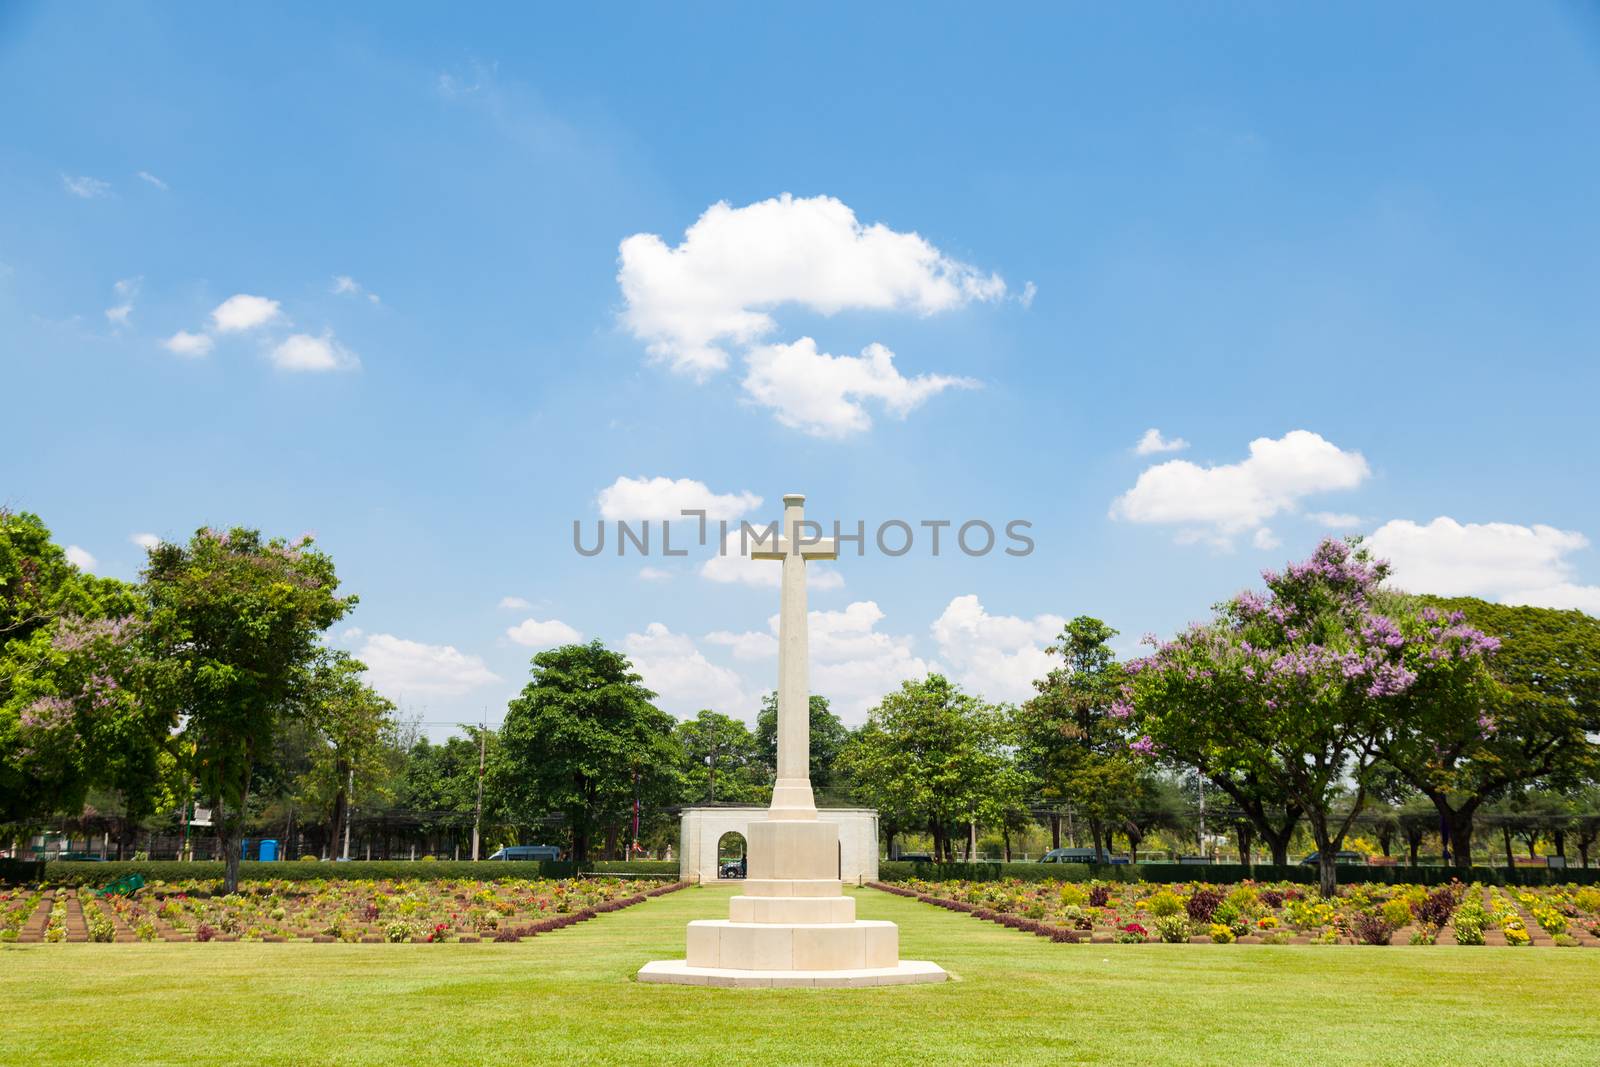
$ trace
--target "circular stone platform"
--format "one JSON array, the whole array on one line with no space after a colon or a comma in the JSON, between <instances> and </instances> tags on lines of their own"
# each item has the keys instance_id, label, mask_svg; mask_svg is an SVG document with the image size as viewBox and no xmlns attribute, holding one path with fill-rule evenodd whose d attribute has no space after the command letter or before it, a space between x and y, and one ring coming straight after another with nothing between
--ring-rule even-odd
<instances>
[{"instance_id":1,"label":"circular stone platform","mask_svg":"<svg viewBox=\"0 0 1600 1067\"><path fill-rule=\"evenodd\" d=\"M950 977L946 971L933 962L904 960L893 967L851 970L808 971L786 970L740 970L725 968L691 967L683 960L649 962L638 973L639 982L743 988L747 987L786 988L808 987L825 988L848 988L940 982Z\"/></svg>"}]
</instances>

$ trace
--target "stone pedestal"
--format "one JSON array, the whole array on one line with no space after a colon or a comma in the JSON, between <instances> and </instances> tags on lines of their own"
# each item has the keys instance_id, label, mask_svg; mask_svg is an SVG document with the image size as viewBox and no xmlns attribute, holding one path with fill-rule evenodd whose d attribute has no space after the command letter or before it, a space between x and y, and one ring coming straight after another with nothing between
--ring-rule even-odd
<instances>
[{"instance_id":1,"label":"stone pedestal","mask_svg":"<svg viewBox=\"0 0 1600 1067\"><path fill-rule=\"evenodd\" d=\"M640 982L736 986L862 986L940 981L949 977L937 964L899 960L898 929L893 922L856 920L854 899L843 895L838 875L841 862L839 826L818 819L809 778L809 712L804 570L805 559L833 558L833 546L802 539L801 497L795 494L784 496L786 537L753 552L756 558L781 559L784 565L780 619L780 681L778 693L778 776L766 819L748 825L747 877L741 895L731 898L729 919L689 922L685 959L647 963L638 974Z\"/></svg>"}]
</instances>

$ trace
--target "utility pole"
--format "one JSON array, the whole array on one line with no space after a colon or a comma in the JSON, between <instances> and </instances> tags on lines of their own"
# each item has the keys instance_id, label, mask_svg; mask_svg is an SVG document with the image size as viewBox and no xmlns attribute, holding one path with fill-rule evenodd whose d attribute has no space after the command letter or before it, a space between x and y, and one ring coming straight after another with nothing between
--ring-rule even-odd
<instances>
[{"instance_id":1,"label":"utility pole","mask_svg":"<svg viewBox=\"0 0 1600 1067\"><path fill-rule=\"evenodd\" d=\"M1201 855L1207 855L1205 821L1205 780L1203 775L1197 775L1198 797L1198 818L1199 840Z\"/></svg>"},{"instance_id":2,"label":"utility pole","mask_svg":"<svg viewBox=\"0 0 1600 1067\"><path fill-rule=\"evenodd\" d=\"M343 859L348 861L350 857L350 831L352 819L353 799L353 762L347 770L347 781L343 846Z\"/></svg>"},{"instance_id":3,"label":"utility pole","mask_svg":"<svg viewBox=\"0 0 1600 1067\"><path fill-rule=\"evenodd\" d=\"M480 724L479 740L480 744L475 810L472 837L472 861L477 862L480 857L480 833L485 763L486 708Z\"/></svg>"}]
</instances>

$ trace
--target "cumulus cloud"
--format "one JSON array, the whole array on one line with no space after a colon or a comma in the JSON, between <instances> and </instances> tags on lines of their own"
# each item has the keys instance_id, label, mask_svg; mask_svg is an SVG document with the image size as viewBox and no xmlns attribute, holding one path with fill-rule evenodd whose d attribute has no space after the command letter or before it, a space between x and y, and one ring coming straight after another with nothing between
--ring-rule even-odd
<instances>
[{"instance_id":1,"label":"cumulus cloud","mask_svg":"<svg viewBox=\"0 0 1600 1067\"><path fill-rule=\"evenodd\" d=\"M1189 447L1189 442L1181 437L1177 437L1170 439L1164 438L1158 428L1151 428L1146 430L1135 446L1135 453L1139 455L1146 455L1181 451Z\"/></svg>"},{"instance_id":2,"label":"cumulus cloud","mask_svg":"<svg viewBox=\"0 0 1600 1067\"><path fill-rule=\"evenodd\" d=\"M458 697L479 687L500 680L479 656L465 653L450 645L433 645L401 638L390 634L367 634L356 656L369 667L367 680L380 692L396 701L426 697Z\"/></svg>"},{"instance_id":3,"label":"cumulus cloud","mask_svg":"<svg viewBox=\"0 0 1600 1067\"><path fill-rule=\"evenodd\" d=\"M1258 549L1271 550L1282 546L1282 541L1271 528L1263 526L1256 529L1252 536L1252 545Z\"/></svg>"},{"instance_id":4,"label":"cumulus cloud","mask_svg":"<svg viewBox=\"0 0 1600 1067\"><path fill-rule=\"evenodd\" d=\"M63 173L61 177L64 187L71 195L85 199L92 199L105 196L110 192L111 184L103 180L87 176L73 176Z\"/></svg>"},{"instance_id":5,"label":"cumulus cloud","mask_svg":"<svg viewBox=\"0 0 1600 1067\"><path fill-rule=\"evenodd\" d=\"M914 232L897 232L879 223L864 226L849 207L833 197L797 198L787 195L736 208L723 201L708 208L674 248L656 234L638 233L620 242L618 281L626 303L622 323L647 346L650 357L700 379L728 365L727 344L749 345L776 329L771 311L788 305L827 315L850 309L907 311L926 316L974 301L998 301L1006 292L1004 280L951 258Z\"/></svg>"},{"instance_id":6,"label":"cumulus cloud","mask_svg":"<svg viewBox=\"0 0 1600 1067\"><path fill-rule=\"evenodd\" d=\"M991 701L1023 701L1034 695L1033 680L1044 677L1055 664L1045 650L1067 622L1059 615L1041 614L1031 618L988 614L976 594L954 597L931 627L941 657L959 684Z\"/></svg>"},{"instance_id":7,"label":"cumulus cloud","mask_svg":"<svg viewBox=\"0 0 1600 1067\"><path fill-rule=\"evenodd\" d=\"M1580 533L1543 525L1526 526L1508 523L1462 523L1443 515L1424 525L1408 520L1393 520L1378 528L1367 542L1375 555L1393 563L1392 582L1408 591L1441 595L1473 595L1506 603L1581 610L1600 616L1600 586L1577 582L1570 554L1589 547L1589 540Z\"/></svg>"},{"instance_id":8,"label":"cumulus cloud","mask_svg":"<svg viewBox=\"0 0 1600 1067\"><path fill-rule=\"evenodd\" d=\"M744 550L745 546L737 528L730 528L722 553L712 556L701 565L700 573L705 579L724 584L736 584L777 589L781 583L781 560L752 560ZM808 589L821 591L840 588L845 584L843 575L825 562L807 562L806 567ZM764 528L764 524L752 522L752 528Z\"/></svg>"},{"instance_id":9,"label":"cumulus cloud","mask_svg":"<svg viewBox=\"0 0 1600 1067\"><path fill-rule=\"evenodd\" d=\"M638 573L639 578L646 581L663 581L670 580L672 576L671 572L667 570L650 566L643 566Z\"/></svg>"},{"instance_id":10,"label":"cumulus cloud","mask_svg":"<svg viewBox=\"0 0 1600 1067\"><path fill-rule=\"evenodd\" d=\"M144 170L136 171L136 177L158 189L164 191L169 190L169 185L163 180L149 172Z\"/></svg>"},{"instance_id":11,"label":"cumulus cloud","mask_svg":"<svg viewBox=\"0 0 1600 1067\"><path fill-rule=\"evenodd\" d=\"M1260 526L1277 514L1296 511L1301 499L1318 493L1356 488L1371 474L1361 453L1343 450L1315 433L1295 429L1279 439L1259 438L1249 443L1249 457L1238 463L1203 467L1187 460L1171 460L1145 469L1132 488L1113 501L1110 517L1133 522L1180 525L1179 542L1203 540L1227 546L1234 535Z\"/></svg>"},{"instance_id":12,"label":"cumulus cloud","mask_svg":"<svg viewBox=\"0 0 1600 1067\"><path fill-rule=\"evenodd\" d=\"M136 533L130 536L130 542L148 551L158 547L161 542L160 537L152 533Z\"/></svg>"},{"instance_id":13,"label":"cumulus cloud","mask_svg":"<svg viewBox=\"0 0 1600 1067\"><path fill-rule=\"evenodd\" d=\"M555 619L544 621L529 618L507 629L506 634L514 643L532 648L548 648L580 642L583 634L566 623Z\"/></svg>"},{"instance_id":14,"label":"cumulus cloud","mask_svg":"<svg viewBox=\"0 0 1600 1067\"><path fill-rule=\"evenodd\" d=\"M598 493L597 502L602 517L608 520L675 520L699 526L693 518L684 518L681 511L698 509L707 512L707 522L738 519L761 506L762 498L750 492L716 493L703 482L687 478L671 479L663 476L634 478L621 476Z\"/></svg>"},{"instance_id":15,"label":"cumulus cloud","mask_svg":"<svg viewBox=\"0 0 1600 1067\"><path fill-rule=\"evenodd\" d=\"M119 302L105 309L106 318L115 327L119 328L128 325L140 284L141 278L129 278L116 281L113 287L115 297Z\"/></svg>"},{"instance_id":16,"label":"cumulus cloud","mask_svg":"<svg viewBox=\"0 0 1600 1067\"><path fill-rule=\"evenodd\" d=\"M76 544L65 547L64 554L69 563L81 570L87 572L92 572L97 566L97 558L81 547Z\"/></svg>"},{"instance_id":17,"label":"cumulus cloud","mask_svg":"<svg viewBox=\"0 0 1600 1067\"><path fill-rule=\"evenodd\" d=\"M358 297L364 297L371 303L376 304L381 303L379 296L367 290L358 282L349 275L338 275L334 277L331 292L337 295L348 295Z\"/></svg>"},{"instance_id":18,"label":"cumulus cloud","mask_svg":"<svg viewBox=\"0 0 1600 1067\"><path fill-rule=\"evenodd\" d=\"M1308 512L1306 518L1319 525L1333 529L1343 529L1359 527L1362 523L1362 519L1356 514L1322 511Z\"/></svg>"},{"instance_id":19,"label":"cumulus cloud","mask_svg":"<svg viewBox=\"0 0 1600 1067\"><path fill-rule=\"evenodd\" d=\"M880 344L869 344L859 356L837 356L819 352L813 338L803 337L793 343L758 346L748 354L748 372L742 383L746 394L757 403L773 410L779 423L817 437L840 438L863 432L873 423L861 400L879 401L888 412L902 419L930 397L948 388L975 388L979 384L972 379L931 374L906 378L894 365L894 352Z\"/></svg>"},{"instance_id":20,"label":"cumulus cloud","mask_svg":"<svg viewBox=\"0 0 1600 1067\"><path fill-rule=\"evenodd\" d=\"M201 333L193 333L183 330L179 330L162 343L167 350L187 358L196 358L205 356L212 350L214 342L209 335Z\"/></svg>"},{"instance_id":21,"label":"cumulus cloud","mask_svg":"<svg viewBox=\"0 0 1600 1067\"><path fill-rule=\"evenodd\" d=\"M211 317L215 331L221 333L245 331L267 325L281 316L281 304L276 300L249 294L237 294L230 297L212 310Z\"/></svg>"},{"instance_id":22,"label":"cumulus cloud","mask_svg":"<svg viewBox=\"0 0 1600 1067\"><path fill-rule=\"evenodd\" d=\"M710 643L727 647L736 660L758 660L776 657L778 646L775 634L758 631L734 632L728 631L714 631L706 635L705 640Z\"/></svg>"},{"instance_id":23,"label":"cumulus cloud","mask_svg":"<svg viewBox=\"0 0 1600 1067\"><path fill-rule=\"evenodd\" d=\"M503 609L526 609L532 607L531 602L520 596L509 595L502 598L499 602L499 607Z\"/></svg>"},{"instance_id":24,"label":"cumulus cloud","mask_svg":"<svg viewBox=\"0 0 1600 1067\"><path fill-rule=\"evenodd\" d=\"M705 707L738 717L747 718L753 715L754 704L738 674L730 669L710 662L687 635L673 633L663 624L656 622L648 625L643 633L629 633L624 640L624 649L646 686L657 693L656 705L674 714L687 716Z\"/></svg>"},{"instance_id":25,"label":"cumulus cloud","mask_svg":"<svg viewBox=\"0 0 1600 1067\"><path fill-rule=\"evenodd\" d=\"M294 334L283 340L270 351L270 359L279 369L295 372L323 372L359 368L360 362L356 355L335 340L331 332L325 332L320 336Z\"/></svg>"}]
</instances>

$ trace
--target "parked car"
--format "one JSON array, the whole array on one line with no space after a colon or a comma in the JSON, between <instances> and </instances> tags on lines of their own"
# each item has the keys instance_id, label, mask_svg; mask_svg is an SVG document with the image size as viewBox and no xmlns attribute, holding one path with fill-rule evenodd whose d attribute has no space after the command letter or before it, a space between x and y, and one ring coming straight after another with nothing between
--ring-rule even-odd
<instances>
[{"instance_id":1,"label":"parked car","mask_svg":"<svg viewBox=\"0 0 1600 1067\"><path fill-rule=\"evenodd\" d=\"M64 861L87 862L105 862L104 857L97 854L82 852L62 852L55 857L55 859Z\"/></svg>"},{"instance_id":2,"label":"parked car","mask_svg":"<svg viewBox=\"0 0 1600 1067\"><path fill-rule=\"evenodd\" d=\"M896 858L896 862L929 863L935 862L932 855L925 852L902 852Z\"/></svg>"},{"instance_id":3,"label":"parked car","mask_svg":"<svg viewBox=\"0 0 1600 1067\"><path fill-rule=\"evenodd\" d=\"M487 858L491 860L512 861L558 861L561 857L560 849L556 846L542 845L510 846L501 848Z\"/></svg>"},{"instance_id":4,"label":"parked car","mask_svg":"<svg viewBox=\"0 0 1600 1067\"><path fill-rule=\"evenodd\" d=\"M723 862L720 866L719 877L723 879L742 879L746 877L747 871L747 864L745 858Z\"/></svg>"},{"instance_id":5,"label":"parked car","mask_svg":"<svg viewBox=\"0 0 1600 1067\"><path fill-rule=\"evenodd\" d=\"M1367 864L1367 857L1359 852L1346 850L1335 853L1335 865L1359 865L1363 866ZM1315 866L1320 863L1319 852L1312 852L1301 861L1301 865Z\"/></svg>"}]
</instances>

